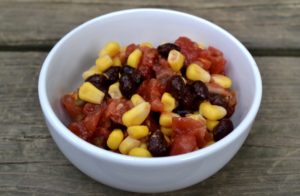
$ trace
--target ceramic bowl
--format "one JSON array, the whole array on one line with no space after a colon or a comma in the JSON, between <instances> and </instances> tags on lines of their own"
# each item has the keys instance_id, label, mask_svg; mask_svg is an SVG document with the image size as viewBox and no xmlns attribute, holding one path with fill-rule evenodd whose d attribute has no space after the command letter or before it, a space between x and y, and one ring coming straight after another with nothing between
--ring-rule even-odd
<instances>
[{"instance_id":1,"label":"ceramic bowl","mask_svg":"<svg viewBox=\"0 0 300 196\"><path fill-rule=\"evenodd\" d=\"M241 146L248 134L259 108L262 95L262 86L261 77L257 66L253 58L247 50L236 38L220 27L204 19L181 12L159 9L132 9L112 13L97 17L79 26L64 36L51 51L44 62L40 73L38 86L40 103L48 128L58 147L69 160L80 170L92 178L104 184L120 189L129 191L149 193L171 191L187 187L200 182L217 172L234 156ZM235 128L229 135L212 145L196 151L182 155L159 158L137 158L111 152L97 147L79 138L66 128L68 119L59 100L65 94L76 89L82 82L81 73L93 65L100 49L108 42L114 40L123 45L148 41L156 46L164 42L172 42L180 36L186 36L198 42L213 46L223 51L227 60L226 73L233 79L233 87L237 92L238 105L232 118Z\"/></svg>"}]
</instances>

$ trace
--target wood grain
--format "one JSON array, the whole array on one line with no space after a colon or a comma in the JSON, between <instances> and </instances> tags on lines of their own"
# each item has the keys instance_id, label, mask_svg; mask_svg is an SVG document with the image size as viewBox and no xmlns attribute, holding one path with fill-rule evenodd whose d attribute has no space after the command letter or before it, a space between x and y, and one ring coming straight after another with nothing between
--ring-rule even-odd
<instances>
[{"instance_id":1,"label":"wood grain","mask_svg":"<svg viewBox=\"0 0 300 196\"><path fill-rule=\"evenodd\" d=\"M41 52L0 52L0 112L0 195L122 195L141 195L121 191L106 186L91 179L83 174L69 163L55 145L44 123L38 102L37 91L37 83L39 71L46 54ZM256 59L262 74L264 89L262 105L252 130L244 145L234 158L220 171L205 181L193 186L179 191L161 194L167 196L180 195L300 195L300 189L300 105L300 75L299 58L275 57L257 57Z\"/></svg>"},{"instance_id":2,"label":"wood grain","mask_svg":"<svg viewBox=\"0 0 300 196\"><path fill-rule=\"evenodd\" d=\"M125 0L121 1L115 0L106 1L98 0L75 0L71 1L61 0L13 0L9 1L1 0L0 5L0 49L16 50L16 47L24 50L28 49L33 50L47 50L53 46L62 36L78 25L94 17L114 11L125 9L141 7L151 7L172 9L187 12L207 19L217 24L226 29L242 41L249 48L254 49L261 49L258 51L265 51L265 49L273 49L273 52L280 50L284 51L288 49L295 50L294 54L298 56L300 49L300 13L300 0L267 0L241 1L237 0L219 1L191 0L188 1L176 0L163 1L159 0Z\"/></svg>"}]
</instances>

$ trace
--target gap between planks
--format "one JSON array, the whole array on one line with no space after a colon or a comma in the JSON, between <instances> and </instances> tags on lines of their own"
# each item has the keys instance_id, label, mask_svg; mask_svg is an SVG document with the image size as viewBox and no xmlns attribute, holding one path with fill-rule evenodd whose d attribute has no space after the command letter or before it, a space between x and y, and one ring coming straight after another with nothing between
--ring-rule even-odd
<instances>
[{"instance_id":1,"label":"gap between planks","mask_svg":"<svg viewBox=\"0 0 300 196\"><path fill-rule=\"evenodd\" d=\"M300 57L300 48L293 49L281 48L249 48L251 47L247 48L253 56L277 56L296 57ZM32 45L14 46L6 46L8 45L2 46L0 44L0 52L48 52L52 49L53 45Z\"/></svg>"}]
</instances>

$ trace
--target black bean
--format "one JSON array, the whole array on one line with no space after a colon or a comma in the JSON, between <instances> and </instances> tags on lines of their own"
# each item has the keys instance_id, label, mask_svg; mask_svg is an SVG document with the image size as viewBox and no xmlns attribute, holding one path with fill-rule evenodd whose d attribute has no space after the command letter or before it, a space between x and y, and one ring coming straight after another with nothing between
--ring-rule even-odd
<instances>
[{"instance_id":1,"label":"black bean","mask_svg":"<svg viewBox=\"0 0 300 196\"><path fill-rule=\"evenodd\" d=\"M226 108L225 108L227 112L226 118L228 118L232 116L235 110L235 106L233 104L232 106L228 104Z\"/></svg>"},{"instance_id":2,"label":"black bean","mask_svg":"<svg viewBox=\"0 0 300 196\"><path fill-rule=\"evenodd\" d=\"M232 131L234 127L233 128L233 124L231 120L227 118L223 118L225 119L220 120L218 125L213 129L213 133L214 139L215 141L219 141L220 140L226 136Z\"/></svg>"},{"instance_id":3,"label":"black bean","mask_svg":"<svg viewBox=\"0 0 300 196\"><path fill-rule=\"evenodd\" d=\"M124 74L129 74L130 75L134 73L135 69L127 65L123 65L125 66L122 66L121 72L122 76Z\"/></svg>"},{"instance_id":4,"label":"black bean","mask_svg":"<svg viewBox=\"0 0 300 196\"><path fill-rule=\"evenodd\" d=\"M158 112L151 111L149 115L154 121L159 122L160 114L162 113Z\"/></svg>"},{"instance_id":5,"label":"black bean","mask_svg":"<svg viewBox=\"0 0 300 196\"><path fill-rule=\"evenodd\" d=\"M128 99L130 99L133 94L137 91L138 87L138 86L133 79L131 75L125 74L126 75L122 75L119 81L120 83L120 90L122 94L122 95Z\"/></svg>"},{"instance_id":6,"label":"black bean","mask_svg":"<svg viewBox=\"0 0 300 196\"><path fill-rule=\"evenodd\" d=\"M117 82L119 79L119 74L121 70L121 68L119 67L113 66L109 68L104 72L104 75L106 75L110 84Z\"/></svg>"},{"instance_id":7,"label":"black bean","mask_svg":"<svg viewBox=\"0 0 300 196\"><path fill-rule=\"evenodd\" d=\"M95 87L104 92L107 92L109 86L109 82L107 78L103 75L97 74L95 74L91 76L86 79L85 81L88 82L92 83Z\"/></svg>"},{"instance_id":8,"label":"black bean","mask_svg":"<svg viewBox=\"0 0 300 196\"><path fill-rule=\"evenodd\" d=\"M125 125L118 123L112 120L110 120L111 126L110 125L111 129L111 130L116 129L126 130L127 128Z\"/></svg>"},{"instance_id":9,"label":"black bean","mask_svg":"<svg viewBox=\"0 0 300 196\"><path fill-rule=\"evenodd\" d=\"M193 110L198 109L198 105L196 104L195 103L196 100L195 100L191 90L187 85L182 93L182 95L183 95L179 101L179 105L183 107L186 110Z\"/></svg>"},{"instance_id":10,"label":"black bean","mask_svg":"<svg viewBox=\"0 0 300 196\"><path fill-rule=\"evenodd\" d=\"M217 94L209 94L209 97L208 98L211 104L216 105L218 105L224 107L226 109L228 105L227 101L224 96Z\"/></svg>"},{"instance_id":11,"label":"black bean","mask_svg":"<svg viewBox=\"0 0 300 196\"><path fill-rule=\"evenodd\" d=\"M187 115L185 114L189 114L193 112L190 110L188 110L182 107L183 106L179 106L173 110L173 112L178 114L179 115L183 117Z\"/></svg>"},{"instance_id":12,"label":"black bean","mask_svg":"<svg viewBox=\"0 0 300 196\"><path fill-rule=\"evenodd\" d=\"M208 99L209 94L207 86L201 81L194 81L194 82L190 84L191 89L192 93L196 99L199 99L197 100L204 101L202 100Z\"/></svg>"},{"instance_id":13,"label":"black bean","mask_svg":"<svg viewBox=\"0 0 300 196\"><path fill-rule=\"evenodd\" d=\"M137 70L135 70L132 74L132 78L133 80L136 84L137 85L139 86L143 81L143 77L141 73Z\"/></svg>"},{"instance_id":14,"label":"black bean","mask_svg":"<svg viewBox=\"0 0 300 196\"><path fill-rule=\"evenodd\" d=\"M151 134L148 141L148 149L151 153L152 155L156 157L157 156L165 156L167 155L169 150L167 141L165 140L164 136L160 130L157 130Z\"/></svg>"},{"instance_id":15,"label":"black bean","mask_svg":"<svg viewBox=\"0 0 300 196\"><path fill-rule=\"evenodd\" d=\"M164 58L167 59L168 57L169 52L174 49L175 50L180 51L180 47L172 43L166 43L164 44L163 44L159 46L158 47L157 49L159 54Z\"/></svg>"},{"instance_id":16,"label":"black bean","mask_svg":"<svg viewBox=\"0 0 300 196\"><path fill-rule=\"evenodd\" d=\"M185 84L181 76L177 75L173 76L168 80L166 88L166 91L170 93L175 99L180 100L183 95L184 90L185 88Z\"/></svg>"},{"instance_id":17,"label":"black bean","mask_svg":"<svg viewBox=\"0 0 300 196\"><path fill-rule=\"evenodd\" d=\"M180 71L183 77L184 76L186 75L186 69L188 68L184 65L180 70Z\"/></svg>"}]
</instances>

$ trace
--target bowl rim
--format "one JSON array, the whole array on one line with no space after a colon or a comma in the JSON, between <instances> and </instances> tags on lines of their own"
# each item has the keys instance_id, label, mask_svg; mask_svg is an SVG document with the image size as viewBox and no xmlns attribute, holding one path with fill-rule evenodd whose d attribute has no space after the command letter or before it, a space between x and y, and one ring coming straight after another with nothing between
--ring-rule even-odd
<instances>
[{"instance_id":1,"label":"bowl rim","mask_svg":"<svg viewBox=\"0 0 300 196\"><path fill-rule=\"evenodd\" d=\"M240 136L249 126L254 120L261 103L262 93L262 82L260 73L257 64L245 46L232 35L224 29L209 21L200 17L186 13L167 9L147 8L137 8L133 9L129 9L113 12L96 17L78 26L69 32L62 38L59 40L46 57L41 69L38 82L38 92L40 104L45 118L53 128L62 138L86 153L98 158L101 159L112 162L119 162L123 164L147 167L156 166L166 166L172 164L179 164L191 160L196 160L207 156L220 150L228 145ZM111 17L117 17L126 14L139 13L141 12L150 12L176 15L180 17L191 18L189 19L197 20L210 26L219 31L233 41L245 55L251 65L252 70L254 74L254 79L255 95L250 108L245 117L231 133L221 140L207 147L188 153L180 155L163 157L147 158L133 157L112 152L95 146L85 141L74 134L63 124L55 114L51 106L47 96L46 85L47 72L51 62L51 60L60 46L75 33L81 29L91 24L103 19L107 19Z\"/></svg>"}]
</instances>

